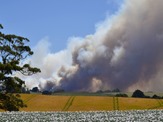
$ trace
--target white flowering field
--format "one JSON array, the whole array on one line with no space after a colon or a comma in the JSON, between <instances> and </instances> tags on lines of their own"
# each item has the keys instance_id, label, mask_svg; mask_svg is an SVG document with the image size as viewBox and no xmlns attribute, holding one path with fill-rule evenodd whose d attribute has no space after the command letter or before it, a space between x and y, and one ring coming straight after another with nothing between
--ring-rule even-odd
<instances>
[{"instance_id":1,"label":"white flowering field","mask_svg":"<svg viewBox=\"0 0 163 122\"><path fill-rule=\"evenodd\" d=\"M94 112L96 111L88 112L0 112L0 122L163 122L163 110L133 110L131 111L100 111Z\"/></svg>"}]
</instances>

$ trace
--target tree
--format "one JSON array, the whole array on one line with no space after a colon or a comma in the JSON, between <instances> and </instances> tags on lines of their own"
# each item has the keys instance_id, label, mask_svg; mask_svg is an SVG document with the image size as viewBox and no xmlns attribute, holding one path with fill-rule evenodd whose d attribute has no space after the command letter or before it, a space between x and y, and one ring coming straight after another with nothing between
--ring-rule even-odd
<instances>
[{"instance_id":1,"label":"tree","mask_svg":"<svg viewBox=\"0 0 163 122\"><path fill-rule=\"evenodd\" d=\"M33 87L31 91L34 92L39 92L39 91L38 87Z\"/></svg>"},{"instance_id":2,"label":"tree","mask_svg":"<svg viewBox=\"0 0 163 122\"><path fill-rule=\"evenodd\" d=\"M119 93L121 94L117 94L114 96L119 97L128 97L128 95L127 94Z\"/></svg>"},{"instance_id":3,"label":"tree","mask_svg":"<svg viewBox=\"0 0 163 122\"><path fill-rule=\"evenodd\" d=\"M135 90L132 95L132 97L141 98L145 98L146 97L143 92L139 90Z\"/></svg>"},{"instance_id":4,"label":"tree","mask_svg":"<svg viewBox=\"0 0 163 122\"><path fill-rule=\"evenodd\" d=\"M22 73L24 75L28 76L36 73L41 72L40 69L33 67L32 67L28 64L24 64L22 65L23 60L27 58L29 56L33 55L33 53L30 48L30 47L24 44L30 41L26 38L19 36L11 34L3 34L0 30L0 84L1 88L0 93L0 109L2 109L10 111L18 111L20 107L24 107L26 106L21 99L19 94L14 94L16 93L20 93L22 88L22 87L25 83L23 80L18 77L15 77L14 74L18 72ZM0 29L3 29L3 27L0 23Z\"/></svg>"},{"instance_id":5,"label":"tree","mask_svg":"<svg viewBox=\"0 0 163 122\"><path fill-rule=\"evenodd\" d=\"M152 96L152 98L157 99L161 99L161 97L155 94Z\"/></svg>"},{"instance_id":6,"label":"tree","mask_svg":"<svg viewBox=\"0 0 163 122\"><path fill-rule=\"evenodd\" d=\"M51 95L53 93L51 92L46 90L41 93L44 95Z\"/></svg>"}]
</instances>

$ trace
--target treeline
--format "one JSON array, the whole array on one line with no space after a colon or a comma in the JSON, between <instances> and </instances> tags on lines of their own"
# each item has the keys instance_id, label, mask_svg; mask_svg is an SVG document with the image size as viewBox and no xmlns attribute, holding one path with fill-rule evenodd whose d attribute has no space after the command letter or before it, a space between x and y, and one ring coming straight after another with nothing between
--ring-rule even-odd
<instances>
[{"instance_id":1,"label":"treeline","mask_svg":"<svg viewBox=\"0 0 163 122\"><path fill-rule=\"evenodd\" d=\"M46 90L42 91L40 91L38 87L33 87L33 88L29 90L27 89L28 90L23 89L22 92L23 93L30 93L28 94L33 93L39 93L45 95L49 95L57 93L62 93L66 92L62 89L58 89L51 91ZM129 97L127 94L122 92L117 88L118 89L108 90L104 90L106 91L99 90L96 92L94 93L101 94L108 94L106 93L110 94L109 93L113 96L118 97ZM163 99L163 96L159 96L155 94L152 96L148 96L143 93L145 92L141 92L143 91L136 89L138 90L135 90L131 96L131 97L136 98L148 98L159 99ZM89 95L89 92L88 93Z\"/></svg>"},{"instance_id":2,"label":"treeline","mask_svg":"<svg viewBox=\"0 0 163 122\"><path fill-rule=\"evenodd\" d=\"M159 96L155 94L152 96L148 96L143 93L145 92L141 92L143 91L136 89L138 90L135 90L131 96L131 97L136 98L148 98L159 99L163 99L163 96ZM122 92L117 88L118 89L109 90L101 91L103 90L99 90L95 93L99 93L103 94L108 93L109 95L109 93L114 95L111 96L120 97L128 97L128 95Z\"/></svg>"},{"instance_id":3,"label":"treeline","mask_svg":"<svg viewBox=\"0 0 163 122\"><path fill-rule=\"evenodd\" d=\"M38 87L33 87L33 88L29 90L30 89L24 89L23 88L22 93L28 93L26 94L35 93L39 93L45 95L50 95L54 93L61 93L66 92L62 89L57 89L52 91L46 90L40 91Z\"/></svg>"},{"instance_id":4,"label":"treeline","mask_svg":"<svg viewBox=\"0 0 163 122\"><path fill-rule=\"evenodd\" d=\"M155 94L151 97L152 96L148 96L144 94L145 93L140 90L135 90L132 95L132 97L137 98L150 98L159 99L163 99L163 96L159 96Z\"/></svg>"}]
</instances>

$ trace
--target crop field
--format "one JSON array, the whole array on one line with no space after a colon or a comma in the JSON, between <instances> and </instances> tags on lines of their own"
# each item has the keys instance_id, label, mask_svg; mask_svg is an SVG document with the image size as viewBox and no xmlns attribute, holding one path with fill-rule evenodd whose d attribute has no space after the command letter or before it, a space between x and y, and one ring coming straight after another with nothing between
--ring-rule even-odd
<instances>
[{"instance_id":1,"label":"crop field","mask_svg":"<svg viewBox=\"0 0 163 122\"><path fill-rule=\"evenodd\" d=\"M69 96L55 96L49 95L33 94L22 94L22 96L21 94L22 98L27 105L29 107L21 109L21 111L61 111L64 107L69 99Z\"/></svg>"},{"instance_id":2,"label":"crop field","mask_svg":"<svg viewBox=\"0 0 163 122\"><path fill-rule=\"evenodd\" d=\"M160 102L158 101L162 102L162 100L158 99L152 99L138 98L119 98L119 106L120 110L126 110L137 109L141 110L139 109L152 109L156 108L155 109L160 107L163 105L158 103Z\"/></svg>"},{"instance_id":3,"label":"crop field","mask_svg":"<svg viewBox=\"0 0 163 122\"><path fill-rule=\"evenodd\" d=\"M102 111L123 110L133 110L152 109L163 109L163 101L162 99L158 99L140 98L129 98L118 97L98 96L60 96L50 95L32 94L22 94L21 96L24 101L27 105L29 107L21 109L21 111Z\"/></svg>"},{"instance_id":4,"label":"crop field","mask_svg":"<svg viewBox=\"0 0 163 122\"><path fill-rule=\"evenodd\" d=\"M108 97L92 96L76 96L71 107L70 106L69 111L92 111L97 110L95 111L100 110L113 110L113 103L112 99L113 99L112 97Z\"/></svg>"},{"instance_id":5,"label":"crop field","mask_svg":"<svg viewBox=\"0 0 163 122\"><path fill-rule=\"evenodd\" d=\"M21 94L21 97L27 105L29 107L20 109L20 111L103 111L122 110L141 110L148 109L146 110L153 109L163 109L163 99L157 99L141 98L137 98L125 97L127 98L119 97L99 96L72 96L54 95L50 95L32 94ZM4 110L0 110L1 112Z\"/></svg>"},{"instance_id":6,"label":"crop field","mask_svg":"<svg viewBox=\"0 0 163 122\"><path fill-rule=\"evenodd\" d=\"M11 121L13 122L22 121L29 122L34 121L32 122L45 121L87 121L92 122L96 121L100 122L109 121L115 122L119 121L120 122L133 121L137 122L144 121L142 122L151 121L163 121L163 99L133 98L114 97L104 96L63 96L57 95L59 96L52 95L30 94L21 94L21 97L27 105L28 106L27 108L23 108L20 112L2 112L1 110L0 114L1 122Z\"/></svg>"}]
</instances>

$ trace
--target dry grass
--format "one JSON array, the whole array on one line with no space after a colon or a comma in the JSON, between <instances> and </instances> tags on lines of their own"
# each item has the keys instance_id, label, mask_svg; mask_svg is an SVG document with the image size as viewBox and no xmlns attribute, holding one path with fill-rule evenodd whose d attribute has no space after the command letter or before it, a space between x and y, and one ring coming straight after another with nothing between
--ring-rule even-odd
<instances>
[{"instance_id":1,"label":"dry grass","mask_svg":"<svg viewBox=\"0 0 163 122\"><path fill-rule=\"evenodd\" d=\"M22 95L22 100L23 98L28 107L26 108L20 109L23 111L61 111L64 106L66 103L69 97L70 96L60 96L44 95L35 95L31 97L31 95L29 95L28 94L26 95ZM29 99L28 100L28 96L31 98ZM26 101L27 100L29 101Z\"/></svg>"},{"instance_id":2,"label":"dry grass","mask_svg":"<svg viewBox=\"0 0 163 122\"><path fill-rule=\"evenodd\" d=\"M138 98L119 98L119 108L120 110L124 110L139 109L147 109L156 108L154 107L158 106L158 104L157 100L153 99Z\"/></svg>"},{"instance_id":3,"label":"dry grass","mask_svg":"<svg viewBox=\"0 0 163 122\"><path fill-rule=\"evenodd\" d=\"M102 110L113 110L113 100L112 102L113 98L111 97L107 97L91 96L76 96L74 100L71 107L70 106L69 111L87 111Z\"/></svg>"},{"instance_id":4,"label":"dry grass","mask_svg":"<svg viewBox=\"0 0 163 122\"><path fill-rule=\"evenodd\" d=\"M21 94L21 97L27 105L29 107L20 109L22 111L89 111L108 110L114 110L113 97L101 96L78 96L74 97L70 96L56 96L50 95L32 94ZM118 105L119 110L123 110L140 109L163 109L163 100L139 98L118 98ZM0 110L1 113L4 110Z\"/></svg>"}]
</instances>

